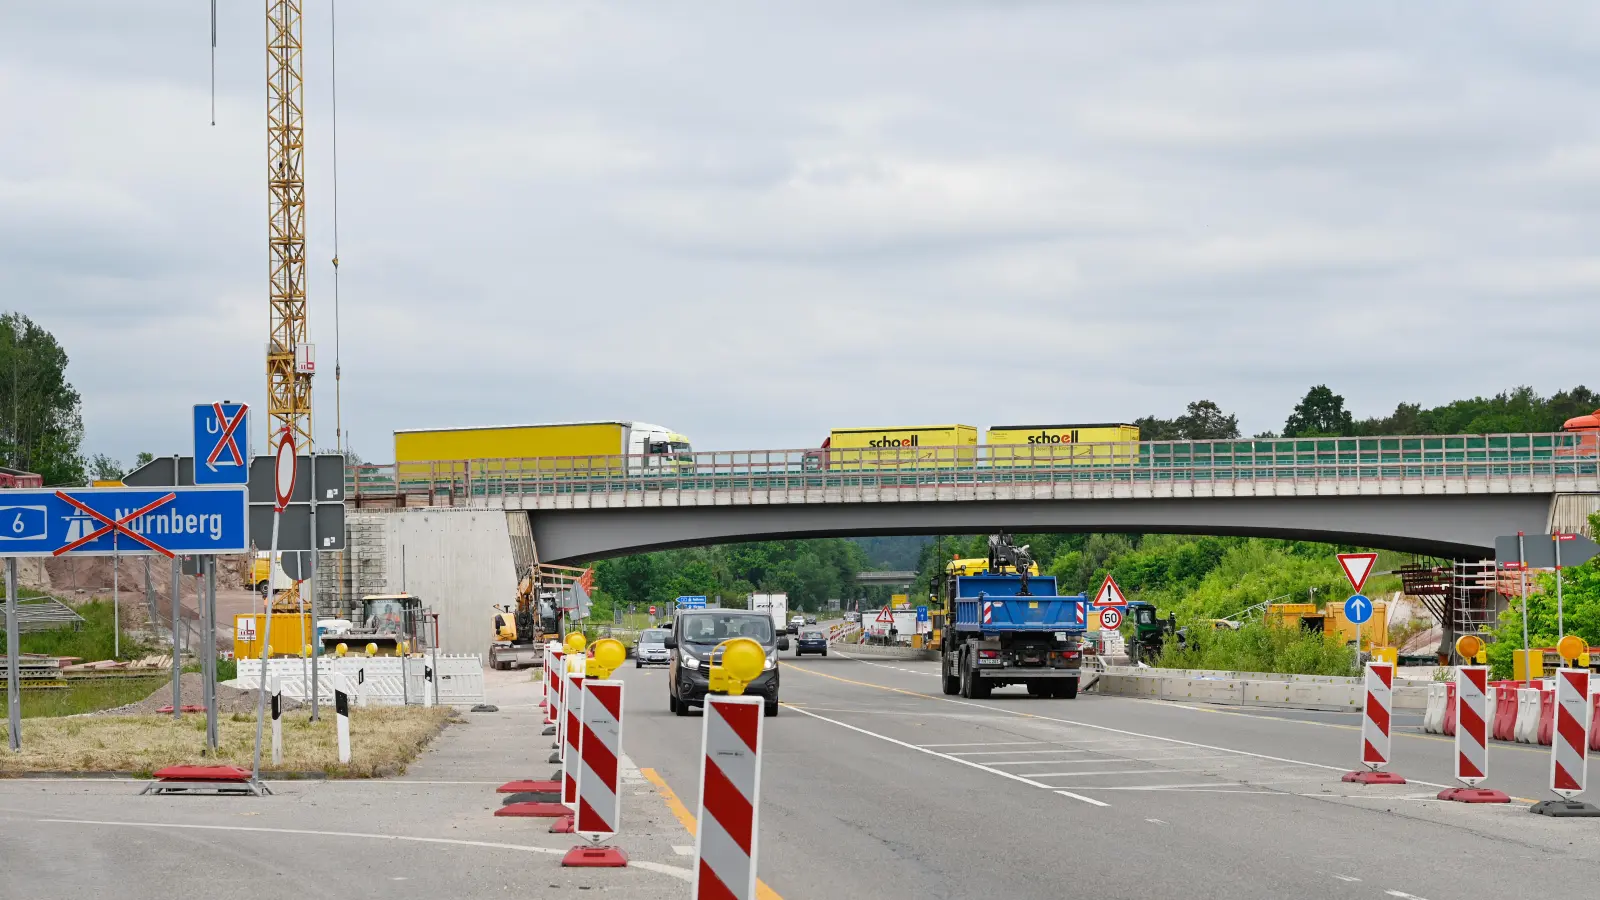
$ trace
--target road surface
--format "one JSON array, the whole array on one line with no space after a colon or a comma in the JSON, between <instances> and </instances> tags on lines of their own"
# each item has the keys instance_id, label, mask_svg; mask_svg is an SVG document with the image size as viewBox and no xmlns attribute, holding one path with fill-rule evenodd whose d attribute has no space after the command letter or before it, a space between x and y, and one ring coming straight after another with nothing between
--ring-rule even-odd
<instances>
[{"instance_id":1,"label":"road surface","mask_svg":"<svg viewBox=\"0 0 1600 900\"><path fill-rule=\"evenodd\" d=\"M1525 803L1470 807L1432 799L1449 780L1450 742L1398 728L1393 766L1413 784L1365 788L1338 782L1356 757L1353 715L1259 711L1085 695L1071 701L1028 698L1019 687L973 702L939 694L936 663L856 659L837 649L826 658L784 659L782 714L767 721L761 804L760 872L767 898L972 898L1331 898L1365 900L1587 895L1600 868L1600 820L1552 820L1528 814ZM637 864L627 871L562 870L557 861L573 839L548 834L544 821L491 817L500 780L548 774L549 738L539 737L526 673L489 673L500 713L469 715L400 779L340 783L284 782L266 799L138 798L133 781L0 780L0 897L243 898L294 892L312 897L456 898L577 895L588 890L626 899L688 895L702 720L667 713L665 669L620 669L626 684L624 834L617 839ZM1491 783L1527 800L1542 798L1548 755L1542 750L1495 745L1491 751Z\"/></svg>"}]
</instances>

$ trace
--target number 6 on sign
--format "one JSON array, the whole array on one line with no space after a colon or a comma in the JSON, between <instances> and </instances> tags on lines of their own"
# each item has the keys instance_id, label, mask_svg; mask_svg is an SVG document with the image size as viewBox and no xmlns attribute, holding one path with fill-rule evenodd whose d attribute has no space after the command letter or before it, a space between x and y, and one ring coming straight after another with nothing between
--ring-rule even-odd
<instances>
[{"instance_id":1,"label":"number 6 on sign","mask_svg":"<svg viewBox=\"0 0 1600 900\"><path fill-rule=\"evenodd\" d=\"M5 522L5 527L0 530L0 540L35 540L47 538L47 509L42 506L0 506L0 522Z\"/></svg>"}]
</instances>

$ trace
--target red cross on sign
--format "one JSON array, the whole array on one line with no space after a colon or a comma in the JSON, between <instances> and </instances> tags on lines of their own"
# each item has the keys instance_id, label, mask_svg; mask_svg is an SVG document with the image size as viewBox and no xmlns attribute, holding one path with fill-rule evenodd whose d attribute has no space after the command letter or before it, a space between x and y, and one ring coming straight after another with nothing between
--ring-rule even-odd
<instances>
[{"instance_id":1,"label":"red cross on sign","mask_svg":"<svg viewBox=\"0 0 1600 900\"><path fill-rule=\"evenodd\" d=\"M83 513L103 523L98 529L53 551L53 556L60 556L92 541L111 531L130 538L169 558L173 558L175 554L128 527L129 523L175 499L177 495L171 492L143 507L115 520L62 491L55 491L56 497Z\"/></svg>"},{"instance_id":2,"label":"red cross on sign","mask_svg":"<svg viewBox=\"0 0 1600 900\"><path fill-rule=\"evenodd\" d=\"M246 417L249 408L244 404L240 404L234 416L230 419L224 415L222 403L213 403L214 414L221 429L221 434L206 460L206 465L214 469L224 450L229 453L235 465L244 467L247 463L235 439L235 432Z\"/></svg>"}]
</instances>

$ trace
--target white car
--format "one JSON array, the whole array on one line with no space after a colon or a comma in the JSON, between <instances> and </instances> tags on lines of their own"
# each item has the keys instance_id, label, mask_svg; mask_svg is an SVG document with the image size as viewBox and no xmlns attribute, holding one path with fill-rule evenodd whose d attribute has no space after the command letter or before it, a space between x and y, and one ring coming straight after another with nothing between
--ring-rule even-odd
<instances>
[{"instance_id":1,"label":"white car","mask_svg":"<svg viewBox=\"0 0 1600 900\"><path fill-rule=\"evenodd\" d=\"M789 621L787 630L791 633L798 633L799 629L806 624L805 616L797 614L791 617Z\"/></svg>"}]
</instances>

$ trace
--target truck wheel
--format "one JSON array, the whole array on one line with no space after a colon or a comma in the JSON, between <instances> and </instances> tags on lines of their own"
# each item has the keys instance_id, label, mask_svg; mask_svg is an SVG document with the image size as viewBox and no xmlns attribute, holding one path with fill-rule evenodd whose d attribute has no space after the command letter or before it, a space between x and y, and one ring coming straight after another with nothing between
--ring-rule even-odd
<instances>
[{"instance_id":1,"label":"truck wheel","mask_svg":"<svg viewBox=\"0 0 1600 900\"><path fill-rule=\"evenodd\" d=\"M992 685L975 672L971 675L972 686L971 691L972 699L988 699L991 693Z\"/></svg>"},{"instance_id":2,"label":"truck wheel","mask_svg":"<svg viewBox=\"0 0 1600 900\"><path fill-rule=\"evenodd\" d=\"M1056 685L1055 697L1065 699L1073 699L1077 696L1080 680L1079 678L1067 679Z\"/></svg>"},{"instance_id":3,"label":"truck wheel","mask_svg":"<svg viewBox=\"0 0 1600 900\"><path fill-rule=\"evenodd\" d=\"M959 696L966 699L972 699L972 675L966 663L964 654L960 659L959 666L959 671L957 675Z\"/></svg>"}]
</instances>

